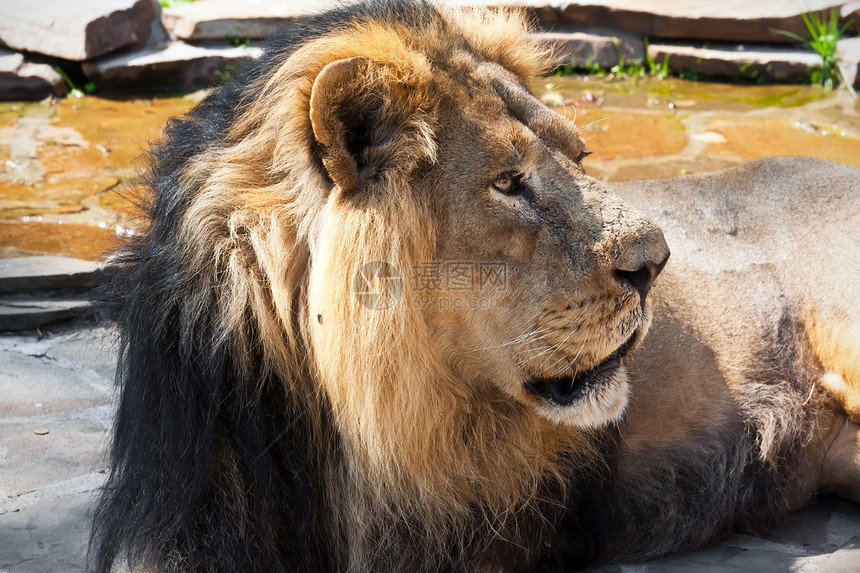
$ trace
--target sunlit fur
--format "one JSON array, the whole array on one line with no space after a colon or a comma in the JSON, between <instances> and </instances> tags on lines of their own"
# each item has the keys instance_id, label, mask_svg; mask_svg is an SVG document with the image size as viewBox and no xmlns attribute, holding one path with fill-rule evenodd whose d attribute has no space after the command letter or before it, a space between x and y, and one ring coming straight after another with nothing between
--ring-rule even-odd
<instances>
[{"instance_id":1,"label":"sunlit fur","mask_svg":"<svg viewBox=\"0 0 860 573\"><path fill-rule=\"evenodd\" d=\"M419 311L405 304L369 313L354 296L350 279L365 261L385 261L402 270L433 258L434 231L430 206L419 202L408 178L417 162L434 162L432 99L425 90L432 77L431 66L422 50L432 49L434 55L458 51L439 39L467 43L481 58L501 63L525 76L541 71L543 54L525 42L519 18L507 13L453 11L409 30L398 22L360 21L306 43L260 81L256 100L230 128L225 145L194 160L184 171L185 184L195 189L195 198L181 226L189 244L212 250L194 254L212 260L228 274L222 282L224 322L235 333L245 332L249 310L260 328L265 355L281 378L289 381L301 362L306 360L314 381L295 380L290 392L315 399L324 392L347 459L341 474L327 476L347 537L350 565L362 569L387 543L387 522L398 523L420 514L419 530L409 540L428 545L427 555L443 552L453 532L467 530L476 505L485 509L488 527L516 531L517 521L557 469L559 458L583 441L512 405L481 404L440 359L440 354ZM326 64L358 55L384 65L383 78L369 77L364 81L394 86L388 103L405 135L391 144L394 155L363 210L351 208L339 194L322 192L328 186L309 141L310 96L314 81ZM464 443L464 427L475 437Z\"/></svg>"}]
</instances>

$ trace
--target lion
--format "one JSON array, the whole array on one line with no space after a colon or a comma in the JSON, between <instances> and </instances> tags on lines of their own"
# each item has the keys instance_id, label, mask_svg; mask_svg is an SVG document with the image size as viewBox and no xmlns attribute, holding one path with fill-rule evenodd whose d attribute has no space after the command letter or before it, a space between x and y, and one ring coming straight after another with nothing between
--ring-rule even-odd
<instances>
[{"instance_id":1,"label":"lion","mask_svg":"<svg viewBox=\"0 0 860 573\"><path fill-rule=\"evenodd\" d=\"M643 558L697 546L732 529L765 529L822 490L860 498L860 453L856 406L858 379L856 252L851 249L859 214L850 196L857 170L814 160L764 162L711 176L619 186L627 201L585 172L581 161L590 153L575 126L531 96L526 81L549 70L551 56L530 42L523 17L514 11L441 7L423 2L378 1L333 10L271 40L267 53L168 127L152 152L145 226L114 256L99 298L120 336L118 405L111 449L111 471L94 512L89 565L102 573L121 566L145 571L378 571L563 569L601 560Z\"/></svg>"}]
</instances>

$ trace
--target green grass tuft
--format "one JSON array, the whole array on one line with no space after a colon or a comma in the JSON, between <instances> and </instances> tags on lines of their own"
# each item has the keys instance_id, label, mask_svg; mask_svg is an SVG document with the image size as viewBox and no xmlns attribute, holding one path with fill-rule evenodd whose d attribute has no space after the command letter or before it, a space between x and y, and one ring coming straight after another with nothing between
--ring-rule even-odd
<instances>
[{"instance_id":1,"label":"green grass tuft","mask_svg":"<svg viewBox=\"0 0 860 573\"><path fill-rule=\"evenodd\" d=\"M178 7L182 5L189 4L196 0L158 0L162 8L174 8Z\"/></svg>"},{"instance_id":2,"label":"green grass tuft","mask_svg":"<svg viewBox=\"0 0 860 573\"><path fill-rule=\"evenodd\" d=\"M844 81L846 76L836 53L837 43L843 38L850 23L839 25L839 9L832 9L828 16L822 12L803 13L802 17L808 33L806 38L794 33L783 30L773 30L777 33L793 39L818 54L821 59L820 68L811 70L810 75L810 82L822 85L827 91L838 87L840 83ZM853 89L848 82L844 83L856 97Z\"/></svg>"}]
</instances>

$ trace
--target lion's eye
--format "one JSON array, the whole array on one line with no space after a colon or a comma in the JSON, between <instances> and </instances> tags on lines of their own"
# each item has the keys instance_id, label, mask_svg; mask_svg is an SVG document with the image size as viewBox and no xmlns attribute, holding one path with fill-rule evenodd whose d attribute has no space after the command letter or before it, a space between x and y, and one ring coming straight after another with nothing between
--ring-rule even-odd
<instances>
[{"instance_id":1,"label":"lion's eye","mask_svg":"<svg viewBox=\"0 0 860 573\"><path fill-rule=\"evenodd\" d=\"M520 188L520 184L523 174L514 172L507 172L502 174L492 181L491 186L497 191L509 195L516 194Z\"/></svg>"},{"instance_id":2,"label":"lion's eye","mask_svg":"<svg viewBox=\"0 0 860 573\"><path fill-rule=\"evenodd\" d=\"M582 150L579 154L576 160L577 163L581 162L582 160L593 153L593 151L588 151Z\"/></svg>"}]
</instances>

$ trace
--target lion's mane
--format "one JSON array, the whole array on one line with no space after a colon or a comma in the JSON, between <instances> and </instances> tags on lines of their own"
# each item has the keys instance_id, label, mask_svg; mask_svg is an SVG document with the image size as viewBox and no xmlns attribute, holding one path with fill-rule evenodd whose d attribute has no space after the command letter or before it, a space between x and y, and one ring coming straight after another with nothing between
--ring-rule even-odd
<instances>
[{"instance_id":1,"label":"lion's mane","mask_svg":"<svg viewBox=\"0 0 860 573\"><path fill-rule=\"evenodd\" d=\"M435 120L429 58L465 50L478 61L494 62L525 79L544 69L547 56L527 41L521 16L507 12L442 10L424 2L374 2L330 12L274 38L265 55L183 117L169 122L164 139L153 147L145 230L115 256L101 293L105 308L121 334L118 376L121 392L111 453L112 471L96 511L90 555L95 570L108 571L115 559L160 570L284 571L289 570L464 568L487 559L512 565L533 560L538 542L561 516L568 475L597 475L591 469L569 470L575 452L588 450L590 438L559 429L492 395L469 401L433 352L432 341L416 310L405 305L385 312L357 312L348 280L361 262L381 260L403 269L430 257L433 240L432 207L410 195L405 179L419 162L435 162L432 134ZM384 65L367 69L367 89L350 97L386 100L389 118L357 118L364 122L394 121L402 135L379 153L382 193L375 193L370 206L333 221L322 216L330 185L315 147L310 127L314 79L327 64L356 56ZM312 321L343 325L314 340L306 327ZM311 300L328 309L324 316L308 316ZM310 236L318 237L317 260L311 261ZM463 401L486 410L463 412Z\"/></svg>"}]
</instances>

